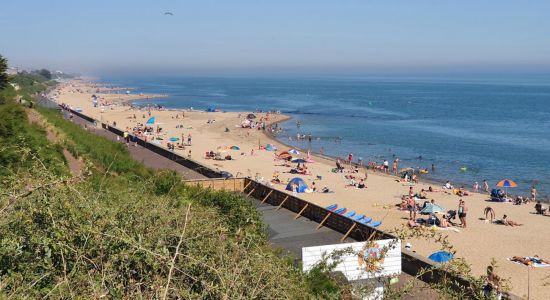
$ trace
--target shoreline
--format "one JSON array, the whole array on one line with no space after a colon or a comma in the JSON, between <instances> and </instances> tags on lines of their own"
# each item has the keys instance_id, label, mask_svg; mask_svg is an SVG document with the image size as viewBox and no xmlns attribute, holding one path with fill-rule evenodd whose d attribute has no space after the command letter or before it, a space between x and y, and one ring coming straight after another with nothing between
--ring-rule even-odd
<instances>
[{"instance_id":1,"label":"shoreline","mask_svg":"<svg viewBox=\"0 0 550 300\"><path fill-rule=\"evenodd\" d=\"M176 149L176 153L184 156L189 149L193 151L192 159L210 168L227 171L237 176L239 172L244 177L264 176L268 183L271 178L271 174L278 173L283 183L292 177L301 177L309 184L316 180L320 189L324 184L336 192L332 194L314 193L301 193L299 198L323 207L333 203L357 212L366 214L376 220L384 219L381 230L390 231L401 226L408 215L405 211L395 210L395 204L400 202L400 195L406 194L410 184L396 182L396 176L379 172L368 172L367 189L346 188L347 181L343 175L355 173L333 173L329 171L335 166L334 158L312 152L315 163L308 165L312 172L312 176L291 174L274 159L273 152L258 149L258 141L262 144L271 143L275 145L282 151L293 147L278 139L272 133L260 130L241 128L237 126L242 120L238 118L239 112L216 112L192 111L180 109L152 111L166 131L161 146L165 148L166 137L193 134L193 145L181 151ZM550 258L550 241L537 238L539 232L544 231L550 219L531 214L532 205L513 206L506 203L485 202L487 194L476 193L464 198L470 207L469 227L458 232L448 231L444 233L457 250L457 257L464 257L470 263L475 274L483 274L484 268L493 257L497 260L502 278L511 277L514 287L512 291L517 294L525 294L525 288L522 284L522 278L516 275L524 269L509 262L505 258L517 255L532 255L537 254L545 258ZM74 106L81 106L86 114L105 123L116 121L118 128L132 127L141 122L145 122L145 110L134 110L127 106L112 106L104 111L91 107L88 94L73 94L70 87L61 89L63 96L58 100ZM486 205L494 207L500 217L503 213L510 215L512 219L526 225L517 228L488 224L478 219ZM431 198L436 199L437 203L449 209L454 209L459 197L442 191L429 194ZM420 255L427 256L432 252L438 250L435 245L419 240L412 239L407 242L413 243L413 249ZM223 151L234 156L234 161L219 161L203 158L202 153L210 150ZM288 115L275 115L267 124L281 123L293 119ZM550 270L540 270L533 278L534 282L541 282L544 275L550 275ZM412 185L415 191L428 186L422 178L419 183ZM224 150L233 145L239 145L241 151ZM173 118L182 111L186 116L179 119ZM283 189L287 184L273 186L277 189ZM323 180L315 179L313 174L322 176ZM231 128L231 132L224 132L223 128ZM130 116L138 114L139 120ZM266 113L254 113L259 117ZM215 119L215 123L208 123L210 119ZM177 129L180 124L184 124L184 128ZM344 164L347 170L350 165ZM248 154L249 150L255 154Z\"/></svg>"},{"instance_id":2,"label":"shoreline","mask_svg":"<svg viewBox=\"0 0 550 300\"><path fill-rule=\"evenodd\" d=\"M390 173L385 173L373 170L364 165L359 165L356 163L352 162L351 166L358 166L361 171L367 171L371 174L375 174L381 176L385 176L399 181L401 176ZM424 178L421 174L417 174L419 177L418 181L425 184L432 185L437 188L439 188L445 185L446 180L442 179L429 178ZM285 145L289 149L295 149L300 151L306 154L308 150L290 145L282 139L278 139L272 132L264 131L265 135L273 142L276 142ZM341 157L328 155L323 155L318 152L311 150L310 152L312 157L323 159L332 162L334 166L337 159L344 161ZM471 193L477 193L485 195L490 195L490 192L486 193L482 190L474 191L471 186L459 182L453 181L455 186L464 186L464 189ZM550 204L550 197L547 196L536 200L546 204ZM273 123L281 124L291 120L292 116L285 115L288 119L281 120ZM512 193L508 193L509 197L515 198L522 195Z\"/></svg>"}]
</instances>

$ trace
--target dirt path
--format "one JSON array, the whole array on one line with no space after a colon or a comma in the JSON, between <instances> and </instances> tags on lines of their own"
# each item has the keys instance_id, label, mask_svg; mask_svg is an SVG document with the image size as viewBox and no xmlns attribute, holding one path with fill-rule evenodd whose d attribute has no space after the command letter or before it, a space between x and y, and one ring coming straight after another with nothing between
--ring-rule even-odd
<instances>
[{"instance_id":1,"label":"dirt path","mask_svg":"<svg viewBox=\"0 0 550 300\"><path fill-rule=\"evenodd\" d=\"M30 124L36 124L46 130L46 136L49 141L54 144L59 142L60 138L58 134L54 130L52 126L44 120L40 114L35 111L31 109L26 110ZM75 175L80 175L84 165L82 161L73 156L68 150L64 148L62 152L67 162L71 174Z\"/></svg>"}]
</instances>

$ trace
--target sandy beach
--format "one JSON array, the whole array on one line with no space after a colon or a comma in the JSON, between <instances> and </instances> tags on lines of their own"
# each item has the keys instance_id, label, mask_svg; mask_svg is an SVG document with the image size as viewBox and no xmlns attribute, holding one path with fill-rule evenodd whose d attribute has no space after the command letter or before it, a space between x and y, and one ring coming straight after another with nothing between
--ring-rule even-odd
<instances>
[{"instance_id":1,"label":"sandy beach","mask_svg":"<svg viewBox=\"0 0 550 300\"><path fill-rule=\"evenodd\" d=\"M534 203L523 205L489 202L489 194L473 193L469 196L459 197L443 190L441 186L421 182L416 184L399 182L396 177L369 171L365 190L347 186L350 181L343 176L349 173L334 173L335 161L313 154L314 163L307 164L312 175L299 175L287 173L291 168L283 166L283 162L275 159L275 153L289 150L286 145L274 139L261 130L244 128L240 126L248 112L212 112L181 110L152 110L151 115L162 129L162 139L158 141L164 146L170 137L187 139L190 134L193 142L184 149L174 151L186 157L191 150L191 157L203 164L239 176L248 176L269 182L276 173L283 184L274 184L276 188L284 190L290 178L301 177L310 187L313 181L319 190L325 186L335 193L301 193L300 197L323 207L335 203L352 211L383 221L380 229L389 231L405 225L409 216L408 211L398 210L395 205L401 203L401 196L407 194L412 184L415 194L431 185L440 191L428 193L428 200L432 199L447 210L456 210L460 199L465 200L468 210L467 227L444 231L455 248L459 257L463 257L470 263L474 274L484 274L486 267L494 257L498 265L497 273L504 278L509 278L512 286L512 292L520 296L527 295L527 267L508 261L507 258L514 256L538 256L550 260L550 239L548 232L550 217L534 214ZM82 109L82 113L101 121L129 131L139 123L144 124L150 117L148 111L135 109L123 104L133 100L162 97L164 95L145 95L133 94L129 89L86 83L80 80L61 84L51 94L58 102ZM545 282L550 282L550 267L531 269L531 299L547 299L549 292ZM499 220L505 213L512 220L525 225L518 227L512 227L485 222L483 212L486 206L492 206ZM410 241L413 251L426 256L439 249L436 244L422 240L401 241L403 245ZM258 113L257 118L267 117L267 125L289 119L285 115ZM223 156L230 155L234 159L221 161L205 158L205 152L219 152ZM269 143L279 148L276 152L259 149ZM100 98L100 105L94 107L91 100L93 93ZM365 177L365 171L360 169L359 173L350 173L359 179ZM294 157L306 158L306 152ZM231 146L238 146L241 150L232 150ZM351 167L346 165L346 169L351 171Z\"/></svg>"}]
</instances>

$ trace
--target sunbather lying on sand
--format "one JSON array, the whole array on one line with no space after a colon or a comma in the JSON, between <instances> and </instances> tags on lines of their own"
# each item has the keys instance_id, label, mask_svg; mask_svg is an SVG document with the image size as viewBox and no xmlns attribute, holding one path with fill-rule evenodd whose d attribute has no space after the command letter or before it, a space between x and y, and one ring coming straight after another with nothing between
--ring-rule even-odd
<instances>
[{"instance_id":1,"label":"sunbather lying on sand","mask_svg":"<svg viewBox=\"0 0 550 300\"><path fill-rule=\"evenodd\" d=\"M506 226L512 226L510 227L518 226L522 226L523 224L518 223L507 218L507 215L504 215L502 219L501 221L500 219L500 223Z\"/></svg>"},{"instance_id":2,"label":"sunbather lying on sand","mask_svg":"<svg viewBox=\"0 0 550 300\"><path fill-rule=\"evenodd\" d=\"M515 262L519 262L526 265L530 265L534 263L541 264L550 264L550 261L545 259L539 258L538 255L533 256L535 257L523 257L515 256L510 259L511 261Z\"/></svg>"}]
</instances>

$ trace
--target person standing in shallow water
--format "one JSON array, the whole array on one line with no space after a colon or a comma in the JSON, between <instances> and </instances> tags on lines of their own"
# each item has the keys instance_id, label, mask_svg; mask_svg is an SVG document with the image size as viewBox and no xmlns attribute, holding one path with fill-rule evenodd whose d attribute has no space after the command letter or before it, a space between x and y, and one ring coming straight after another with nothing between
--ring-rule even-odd
<instances>
[{"instance_id":1,"label":"person standing in shallow water","mask_svg":"<svg viewBox=\"0 0 550 300\"><path fill-rule=\"evenodd\" d=\"M484 179L483 184L484 191L488 193L489 191L489 186L487 180L485 180Z\"/></svg>"},{"instance_id":2,"label":"person standing in shallow water","mask_svg":"<svg viewBox=\"0 0 550 300\"><path fill-rule=\"evenodd\" d=\"M537 193L537 191L534 185L531 190L531 195L532 201L536 201Z\"/></svg>"}]
</instances>

